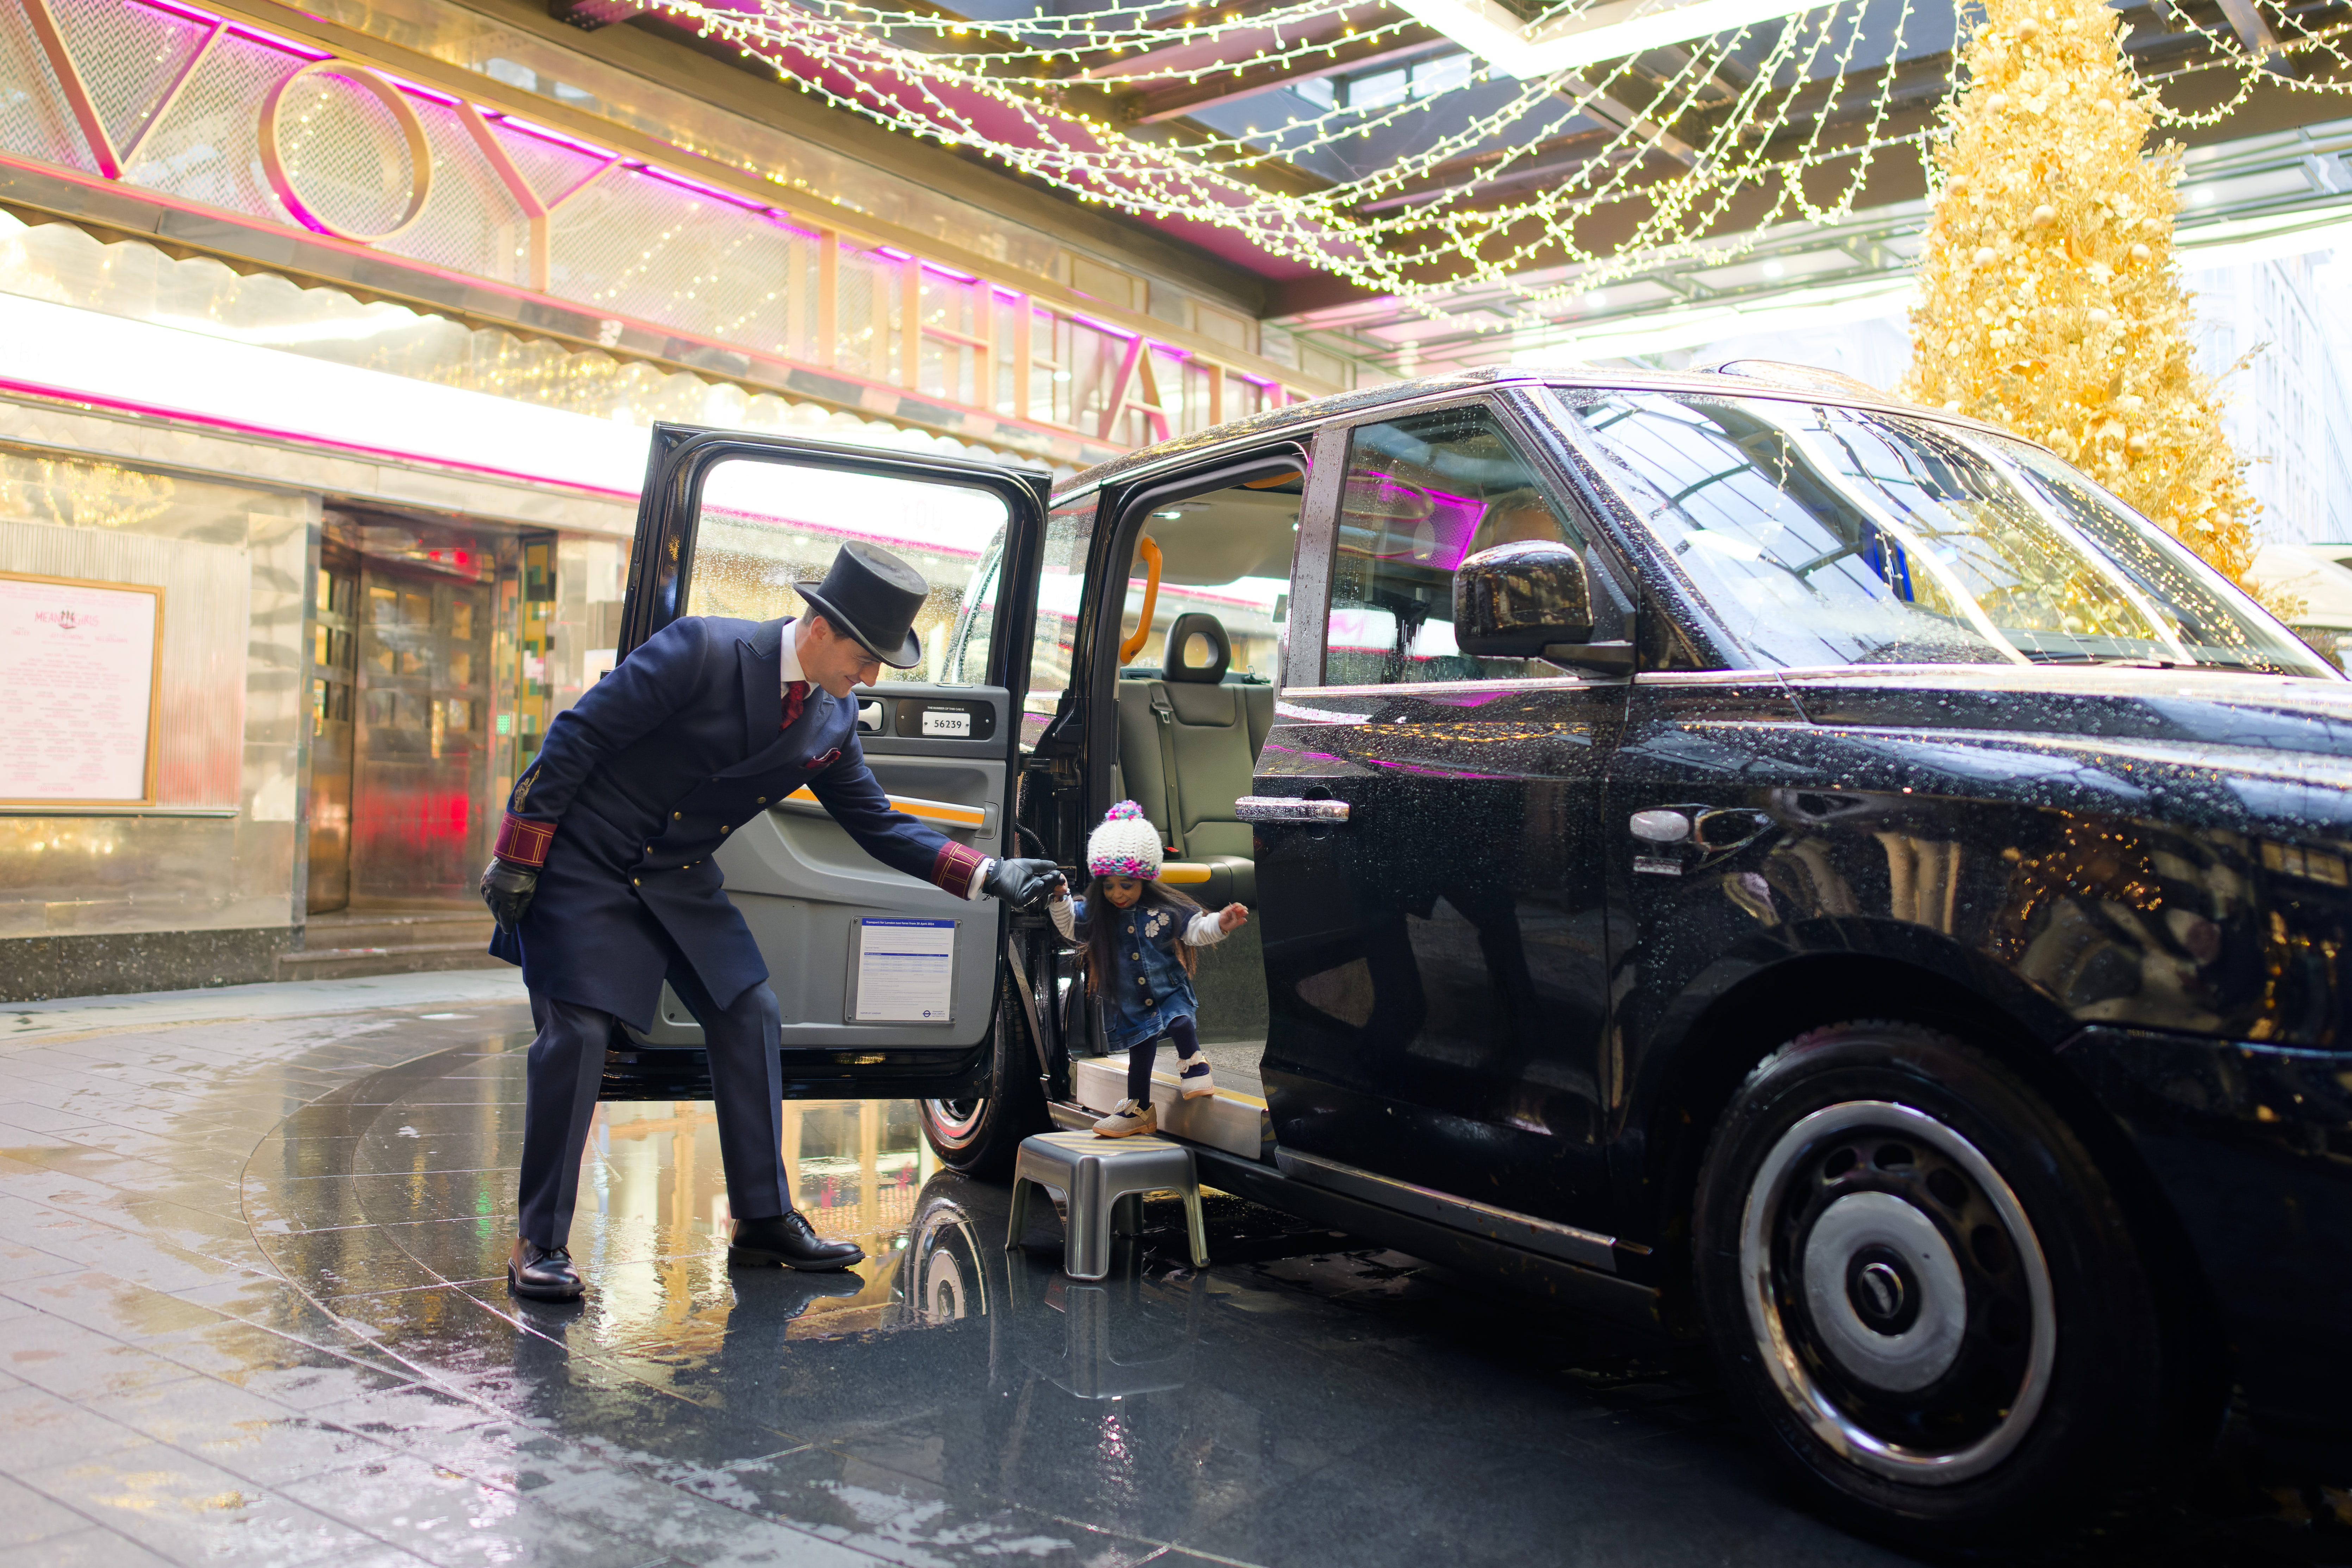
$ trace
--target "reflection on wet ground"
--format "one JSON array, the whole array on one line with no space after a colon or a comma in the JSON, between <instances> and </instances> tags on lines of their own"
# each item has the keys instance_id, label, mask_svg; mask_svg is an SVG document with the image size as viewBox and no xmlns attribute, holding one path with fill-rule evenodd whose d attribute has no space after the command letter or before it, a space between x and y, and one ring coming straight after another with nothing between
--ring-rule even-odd
<instances>
[{"instance_id":1,"label":"reflection on wet ground","mask_svg":"<svg viewBox=\"0 0 2352 1568\"><path fill-rule=\"evenodd\" d=\"M1221 1563L1893 1563L1904 1560L1791 1509L1694 1360L1232 1199L1211 1199L1212 1268L1186 1268L1177 1206L1155 1205L1101 1285L1062 1277L1058 1222L1045 1208L1020 1252L1004 1250L1005 1191L937 1171L904 1102L793 1106L785 1137L801 1203L824 1233L861 1241L870 1261L840 1277L727 1268L716 1130L702 1104L604 1106L589 1149L573 1247L593 1283L586 1301L560 1308L513 1301L502 1287L520 1129L523 1009L504 1000L437 1016L422 1005L342 1016L233 1020L0 1045L0 1563L716 1564ZM2352 1560L2345 1493L2247 1480L2225 1466L2210 1479L2009 1561L2175 1564Z\"/></svg>"}]
</instances>

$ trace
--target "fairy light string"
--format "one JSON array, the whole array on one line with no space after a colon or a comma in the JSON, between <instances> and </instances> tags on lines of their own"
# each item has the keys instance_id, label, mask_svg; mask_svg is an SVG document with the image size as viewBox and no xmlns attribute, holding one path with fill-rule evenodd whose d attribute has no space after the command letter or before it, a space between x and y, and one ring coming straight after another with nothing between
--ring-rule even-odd
<instances>
[{"instance_id":1,"label":"fairy light string","mask_svg":"<svg viewBox=\"0 0 2352 1568\"><path fill-rule=\"evenodd\" d=\"M1643 75L1631 58L1522 82L1476 60L1457 82L1363 109L1333 105L1309 116L1273 109L1240 133L1186 121L1181 131L1126 128L1086 105L1218 79L1261 82L1284 70L1328 75L1357 54L1390 54L1362 71L1395 70L1410 17L1356 18L1363 0L1307 0L1246 15L1206 6L1171 22L1160 6L1133 5L1007 19L954 18L847 0L666 0L666 16L767 64L804 94L898 132L979 153L1080 198L1142 219L1207 224L1236 234L1273 256L1332 272L1438 318L1456 289L1503 289L1508 318L1453 324L1491 331L1547 320L1573 298L1656 266L1701 254L1730 262L1776 224L1846 218L1883 155L1921 156L1933 126L1894 130L1898 72L1916 0L1903 0L1864 101L1847 100L1863 37L1863 0L1835 0L1803 14L1676 46L1683 61L1663 79ZM2235 34L2174 11L2171 26L2203 47L2205 58L2148 77L2152 86L2196 72L2232 72L2235 89L2200 111L2153 106L2158 126L2210 127L2242 106L2263 79L2295 91L2347 95L2352 25L2306 26L2278 0L2253 1L2296 74L2282 75ZM1255 175L1387 133L1403 149L1375 168L1307 190L1273 188ZM1582 162L1521 191L1552 138L1590 122ZM1580 243L1576 231L1596 213L1643 207L1606 247ZM1664 130L1706 129L1668 174ZM1567 0L1538 25L1577 17L1598 0ZM1244 34L1259 46L1232 58L1200 58ZM1803 126L1791 123L1801 97L1822 105Z\"/></svg>"}]
</instances>

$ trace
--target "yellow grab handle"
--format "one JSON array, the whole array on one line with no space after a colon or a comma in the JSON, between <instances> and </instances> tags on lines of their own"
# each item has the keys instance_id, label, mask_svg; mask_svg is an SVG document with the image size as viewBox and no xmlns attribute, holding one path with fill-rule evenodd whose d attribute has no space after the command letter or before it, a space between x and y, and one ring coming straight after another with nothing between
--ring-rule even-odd
<instances>
[{"instance_id":1,"label":"yellow grab handle","mask_svg":"<svg viewBox=\"0 0 2352 1568\"><path fill-rule=\"evenodd\" d=\"M1162 863L1160 879L1167 883L1188 884L1206 883L1213 876L1213 868L1205 863L1168 861Z\"/></svg>"},{"instance_id":2,"label":"yellow grab handle","mask_svg":"<svg viewBox=\"0 0 2352 1568\"><path fill-rule=\"evenodd\" d=\"M914 797L890 795L887 797L893 809L919 819L952 827L981 828L985 825L986 814L984 808ZM810 788L804 785L784 797L782 805L823 811L822 805Z\"/></svg>"},{"instance_id":3,"label":"yellow grab handle","mask_svg":"<svg viewBox=\"0 0 2352 1568\"><path fill-rule=\"evenodd\" d=\"M1139 550L1146 567L1145 595L1137 629L1118 648L1118 663L1127 664L1148 640L1156 606L1156 598L1161 577L1162 552L1156 542L1147 536L1139 540Z\"/></svg>"}]
</instances>

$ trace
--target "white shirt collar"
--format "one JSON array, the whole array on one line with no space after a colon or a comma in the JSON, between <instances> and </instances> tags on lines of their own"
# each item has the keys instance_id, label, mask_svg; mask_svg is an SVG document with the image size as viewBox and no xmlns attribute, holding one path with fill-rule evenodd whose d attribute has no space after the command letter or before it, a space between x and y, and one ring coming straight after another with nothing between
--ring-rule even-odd
<instances>
[{"instance_id":1,"label":"white shirt collar","mask_svg":"<svg viewBox=\"0 0 2352 1568\"><path fill-rule=\"evenodd\" d=\"M794 682L806 680L797 649L799 635L805 623L803 619L795 619L783 626L781 640L781 690Z\"/></svg>"}]
</instances>

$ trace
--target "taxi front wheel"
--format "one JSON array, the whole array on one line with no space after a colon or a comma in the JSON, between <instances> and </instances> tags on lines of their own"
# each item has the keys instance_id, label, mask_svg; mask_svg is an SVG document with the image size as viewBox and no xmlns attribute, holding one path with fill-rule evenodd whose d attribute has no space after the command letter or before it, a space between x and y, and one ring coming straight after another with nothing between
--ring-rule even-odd
<instances>
[{"instance_id":1,"label":"taxi front wheel","mask_svg":"<svg viewBox=\"0 0 2352 1568\"><path fill-rule=\"evenodd\" d=\"M1852 1521L1916 1536L1997 1536L2055 1510L2093 1501L2147 1458L2148 1435L2163 1426L2162 1339L2147 1279L2121 1206L2085 1149L2042 1097L1988 1054L1949 1036L1905 1023L1847 1023L1811 1032L1782 1047L1750 1073L1716 1129L1700 1177L1694 1226L1701 1310L1729 1383L1754 1424L1816 1500Z\"/></svg>"}]
</instances>

